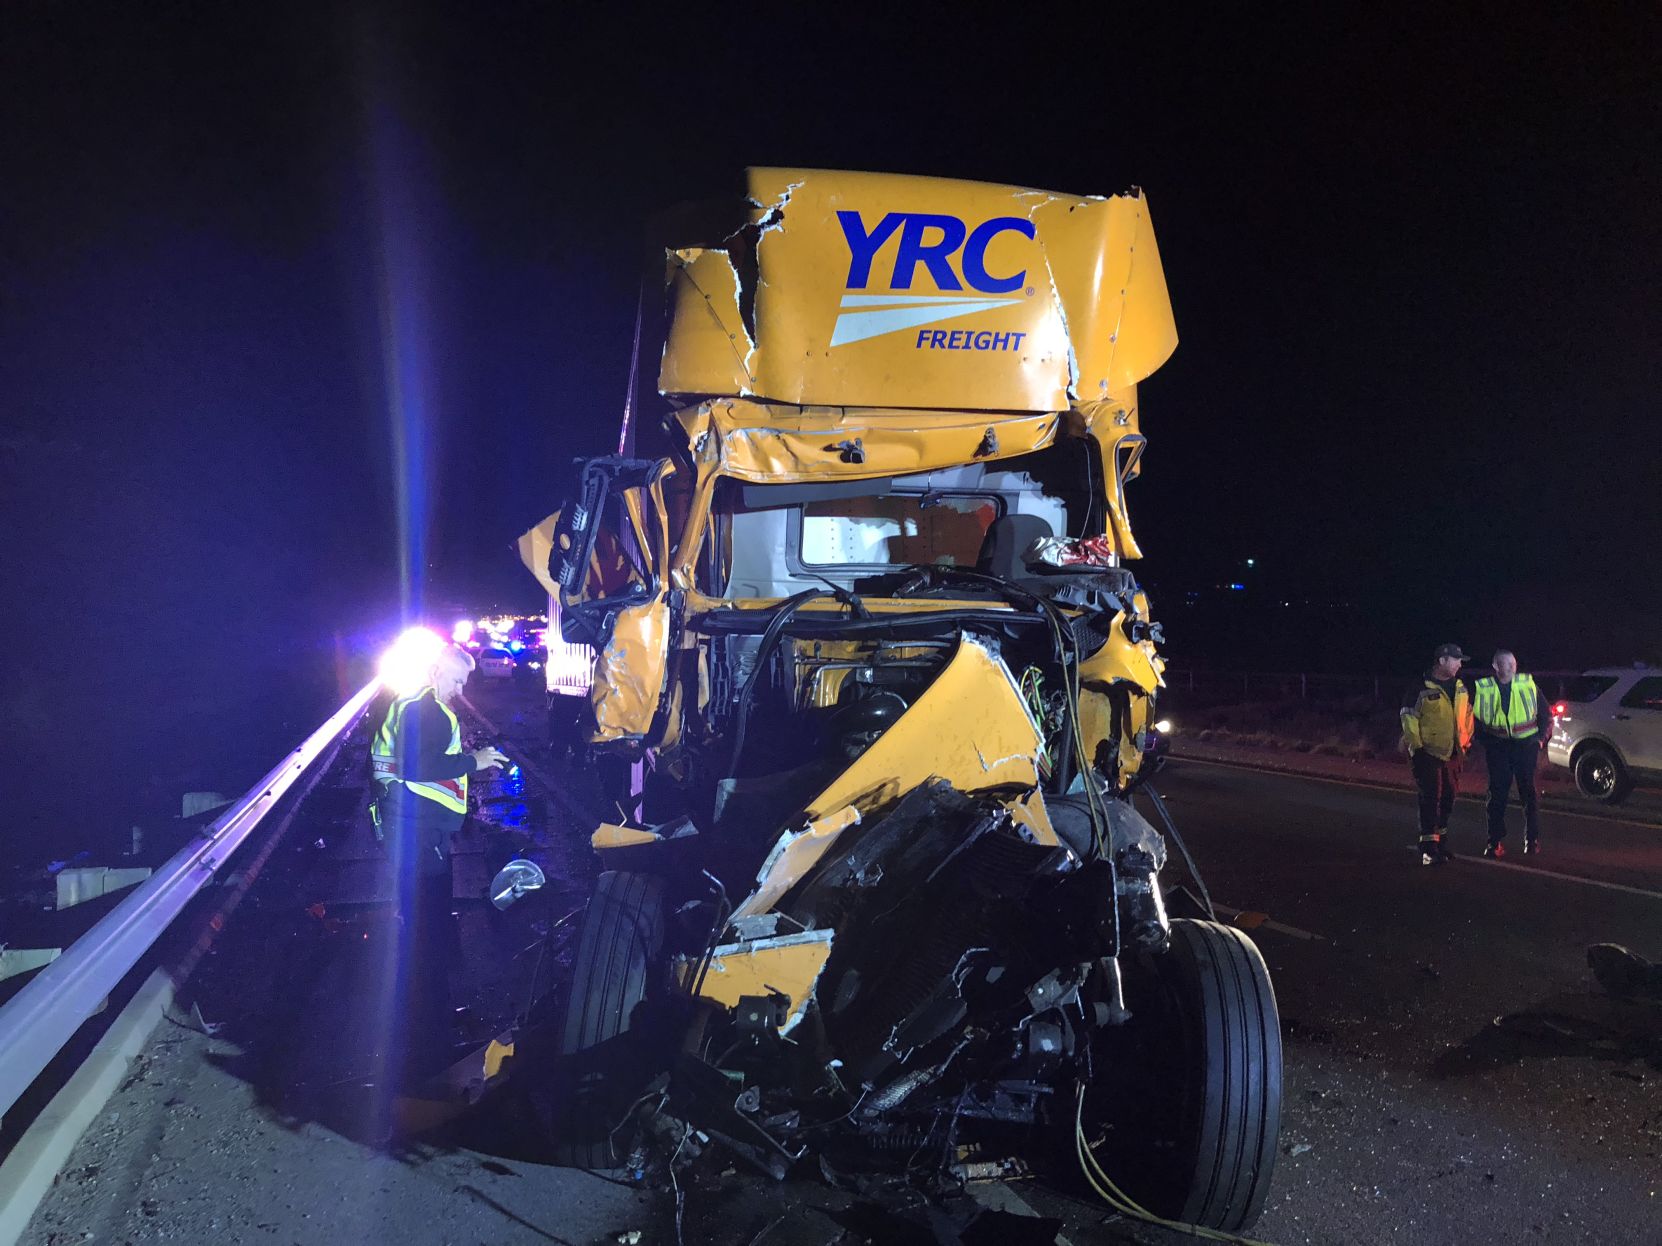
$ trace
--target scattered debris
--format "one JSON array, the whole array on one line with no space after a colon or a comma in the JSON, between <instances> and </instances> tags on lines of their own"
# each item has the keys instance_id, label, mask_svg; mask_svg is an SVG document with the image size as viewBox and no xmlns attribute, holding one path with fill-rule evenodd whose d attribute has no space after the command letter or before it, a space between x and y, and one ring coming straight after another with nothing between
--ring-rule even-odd
<instances>
[{"instance_id":1,"label":"scattered debris","mask_svg":"<svg viewBox=\"0 0 1662 1246\"><path fill-rule=\"evenodd\" d=\"M1617 944L1602 943L1588 946L1587 961L1596 981L1611 995L1662 1000L1662 964L1653 963Z\"/></svg>"}]
</instances>

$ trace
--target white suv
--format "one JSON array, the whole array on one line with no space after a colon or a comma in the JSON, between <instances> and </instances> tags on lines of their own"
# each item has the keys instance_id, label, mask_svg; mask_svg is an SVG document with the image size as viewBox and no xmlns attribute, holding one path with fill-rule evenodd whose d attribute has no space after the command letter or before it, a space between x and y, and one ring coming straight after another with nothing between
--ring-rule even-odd
<instances>
[{"instance_id":1,"label":"white suv","mask_svg":"<svg viewBox=\"0 0 1662 1246\"><path fill-rule=\"evenodd\" d=\"M1579 791L1591 799L1613 804L1625 799L1636 778L1662 779L1662 669L1649 667L1601 668L1568 679L1561 698L1553 704L1554 726L1547 750L1549 762L1571 769Z\"/></svg>"}]
</instances>

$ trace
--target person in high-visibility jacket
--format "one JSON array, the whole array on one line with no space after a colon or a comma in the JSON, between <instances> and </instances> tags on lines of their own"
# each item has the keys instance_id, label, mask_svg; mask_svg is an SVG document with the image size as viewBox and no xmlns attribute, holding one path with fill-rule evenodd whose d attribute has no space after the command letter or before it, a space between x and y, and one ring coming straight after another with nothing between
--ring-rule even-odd
<instances>
[{"instance_id":1,"label":"person in high-visibility jacket","mask_svg":"<svg viewBox=\"0 0 1662 1246\"><path fill-rule=\"evenodd\" d=\"M463 752L459 720L448 704L459 695L475 664L468 653L449 645L437 653L420 689L394 699L370 748L376 794L373 810L377 832L388 848L409 954L400 958L397 996L417 1032L440 1030L449 1018L447 977L460 955L450 913L453 889L449 844L466 818L469 775L508 763L494 746Z\"/></svg>"},{"instance_id":2,"label":"person in high-visibility jacket","mask_svg":"<svg viewBox=\"0 0 1662 1246\"><path fill-rule=\"evenodd\" d=\"M420 688L393 701L371 747L372 771L378 790L375 807L380 832L419 876L430 877L449 872L449 842L462 825L467 812L468 775L507 763L507 757L492 746L463 753L459 721L449 704L459 695L475 664L472 656L452 645L439 651Z\"/></svg>"},{"instance_id":3,"label":"person in high-visibility jacket","mask_svg":"<svg viewBox=\"0 0 1662 1246\"><path fill-rule=\"evenodd\" d=\"M1540 753L1546 746L1552 730L1552 713L1547 699L1542 697L1533 677L1519 672L1516 656L1507 650L1498 650L1492 660L1494 676L1479 679L1475 685L1474 711L1488 771L1488 840L1483 856L1497 858L1505 857L1506 809L1512 785L1516 785L1523 814L1525 831L1524 854L1539 852L1539 817L1536 772Z\"/></svg>"},{"instance_id":4,"label":"person in high-visibility jacket","mask_svg":"<svg viewBox=\"0 0 1662 1246\"><path fill-rule=\"evenodd\" d=\"M1407 691L1400 715L1402 730L1401 750L1409 756L1419 795L1418 806L1419 843L1422 865L1437 865L1453 858L1446 840L1448 824L1459 785L1463 757L1473 739L1473 720L1470 695L1458 675L1465 656L1457 644L1444 644L1435 650L1433 667Z\"/></svg>"}]
</instances>

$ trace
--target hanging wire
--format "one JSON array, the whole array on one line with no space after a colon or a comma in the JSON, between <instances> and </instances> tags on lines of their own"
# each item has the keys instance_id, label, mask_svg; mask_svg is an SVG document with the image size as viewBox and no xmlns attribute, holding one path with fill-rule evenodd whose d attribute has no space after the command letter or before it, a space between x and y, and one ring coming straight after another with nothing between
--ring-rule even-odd
<instances>
[{"instance_id":1,"label":"hanging wire","mask_svg":"<svg viewBox=\"0 0 1662 1246\"><path fill-rule=\"evenodd\" d=\"M1086 1089L1082 1081L1077 1087L1075 1131L1075 1146L1082 1173L1093 1190L1120 1215L1209 1241L1241 1244L1245 1246L1271 1246L1266 1243L1240 1235L1162 1217L1144 1208L1128 1195L1109 1177L1092 1152L1084 1133L1083 1112Z\"/></svg>"}]
</instances>

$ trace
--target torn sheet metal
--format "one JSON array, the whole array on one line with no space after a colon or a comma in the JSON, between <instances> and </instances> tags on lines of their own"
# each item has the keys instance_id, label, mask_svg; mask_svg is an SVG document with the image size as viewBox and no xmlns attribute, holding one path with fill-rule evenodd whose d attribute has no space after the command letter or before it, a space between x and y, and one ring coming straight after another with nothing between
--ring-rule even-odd
<instances>
[{"instance_id":1,"label":"torn sheet metal","mask_svg":"<svg viewBox=\"0 0 1662 1246\"><path fill-rule=\"evenodd\" d=\"M745 361L754 346L740 314L738 275L727 252L713 249L686 248L666 253L666 280L671 321L676 337L674 351L666 350L662 362L659 387L663 392L741 394L755 391Z\"/></svg>"},{"instance_id":2,"label":"torn sheet metal","mask_svg":"<svg viewBox=\"0 0 1662 1246\"><path fill-rule=\"evenodd\" d=\"M741 998L782 994L791 1000L780 1033L789 1033L803 1016L831 952L834 934L831 930L823 929L715 947L698 994L730 1009L736 1007ZM683 962L683 970L692 963Z\"/></svg>"},{"instance_id":3,"label":"torn sheet metal","mask_svg":"<svg viewBox=\"0 0 1662 1246\"><path fill-rule=\"evenodd\" d=\"M850 805L836 808L825 815L811 816L804 830L782 834L764 862L757 878L758 887L733 913L734 920L766 913L822 859L847 828L860 822L860 812Z\"/></svg>"},{"instance_id":4,"label":"torn sheet metal","mask_svg":"<svg viewBox=\"0 0 1662 1246\"><path fill-rule=\"evenodd\" d=\"M1049 847L1059 846L1061 841L1052 824L1042 791L1036 788L1004 803L1014 823L1030 837L1034 843Z\"/></svg>"},{"instance_id":5,"label":"torn sheet metal","mask_svg":"<svg viewBox=\"0 0 1662 1246\"><path fill-rule=\"evenodd\" d=\"M619 609L612 620L611 633L597 655L591 699L596 724L591 740L595 743L644 740L653 725L665 688L669 650L669 604L663 595L651 601Z\"/></svg>"},{"instance_id":6,"label":"torn sheet metal","mask_svg":"<svg viewBox=\"0 0 1662 1246\"><path fill-rule=\"evenodd\" d=\"M881 411L774 406L742 400L718 400L681 411L677 415L703 475L712 473L752 482L777 484L838 478L854 480L904 476L962 464L1011 458L1046 448L1055 442L1061 418L1051 413L995 413L968 411Z\"/></svg>"},{"instance_id":7,"label":"torn sheet metal","mask_svg":"<svg viewBox=\"0 0 1662 1246\"><path fill-rule=\"evenodd\" d=\"M1128 629L1133 620L1121 610L1108 630L1107 640L1096 652L1079 664L1079 681L1084 686L1105 688L1120 680L1130 681L1146 693L1152 693L1163 685L1164 662L1151 639L1131 640ZM1145 606L1142 612L1145 621L1147 617Z\"/></svg>"},{"instance_id":8,"label":"torn sheet metal","mask_svg":"<svg viewBox=\"0 0 1662 1246\"><path fill-rule=\"evenodd\" d=\"M517 542L517 551L521 561L552 599L559 596L559 587L548 574L549 559L553 546L555 528L561 513L556 511L521 535Z\"/></svg>"},{"instance_id":9,"label":"torn sheet metal","mask_svg":"<svg viewBox=\"0 0 1662 1246\"><path fill-rule=\"evenodd\" d=\"M651 830L603 822L591 835L591 847L598 851L602 850L662 843L664 837Z\"/></svg>"},{"instance_id":10,"label":"torn sheet metal","mask_svg":"<svg viewBox=\"0 0 1662 1246\"><path fill-rule=\"evenodd\" d=\"M1039 783L1038 758L1042 741L1015 682L1001 658L983 641L965 634L947 665L909 708L825 790L808 805L809 815L850 805L869 810L894 799L933 778L944 779L960 792L973 793L1004 787L1035 787Z\"/></svg>"},{"instance_id":11,"label":"torn sheet metal","mask_svg":"<svg viewBox=\"0 0 1662 1246\"><path fill-rule=\"evenodd\" d=\"M407 1094L398 1095L394 1100L393 1109L400 1133L412 1135L430 1132L452 1121L499 1084L515 1054L515 1035L510 1031L475 1049Z\"/></svg>"},{"instance_id":12,"label":"torn sheet metal","mask_svg":"<svg viewBox=\"0 0 1662 1246\"><path fill-rule=\"evenodd\" d=\"M753 396L792 404L1032 411L1061 411L1136 384L1168 359L1178 340L1146 201L1138 190L1108 198L1061 195L1009 186L909 175L760 168L748 171L749 215L720 246L674 249L667 253L672 317L658 383L663 393Z\"/></svg>"}]
</instances>

